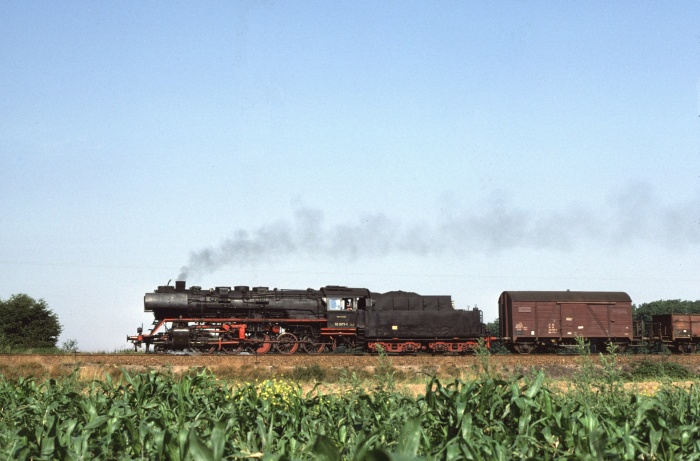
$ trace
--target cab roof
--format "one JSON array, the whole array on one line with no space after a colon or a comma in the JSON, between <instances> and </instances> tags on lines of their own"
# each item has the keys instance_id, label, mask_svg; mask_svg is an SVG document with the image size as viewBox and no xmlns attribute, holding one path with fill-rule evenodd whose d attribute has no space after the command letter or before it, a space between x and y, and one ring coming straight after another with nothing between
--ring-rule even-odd
<instances>
[{"instance_id":1,"label":"cab roof","mask_svg":"<svg viewBox=\"0 0 700 461\"><path fill-rule=\"evenodd\" d=\"M370 298L370 290L363 288L350 288L342 286L326 286L320 290L323 294L324 297L361 297Z\"/></svg>"}]
</instances>

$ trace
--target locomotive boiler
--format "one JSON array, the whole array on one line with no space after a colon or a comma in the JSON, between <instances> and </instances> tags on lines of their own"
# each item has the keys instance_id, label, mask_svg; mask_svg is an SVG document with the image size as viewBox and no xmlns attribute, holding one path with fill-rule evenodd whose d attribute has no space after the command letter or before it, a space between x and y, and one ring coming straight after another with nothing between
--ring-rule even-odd
<instances>
[{"instance_id":1,"label":"locomotive boiler","mask_svg":"<svg viewBox=\"0 0 700 461\"><path fill-rule=\"evenodd\" d=\"M198 286L186 287L185 281L177 281L175 286L162 286L144 296L144 311L154 313L154 328L146 334L140 328L137 335L126 338L137 347L144 345L147 352L192 351L215 353L247 353L264 354L270 352L290 354L300 351L313 354L340 348L372 352L381 349L394 353L409 353L423 351L435 353L465 353L474 349L485 333L481 310L455 310L450 296L426 296L405 292L372 293L368 289L328 286L319 289L287 290L240 286L203 289Z\"/></svg>"}]
</instances>

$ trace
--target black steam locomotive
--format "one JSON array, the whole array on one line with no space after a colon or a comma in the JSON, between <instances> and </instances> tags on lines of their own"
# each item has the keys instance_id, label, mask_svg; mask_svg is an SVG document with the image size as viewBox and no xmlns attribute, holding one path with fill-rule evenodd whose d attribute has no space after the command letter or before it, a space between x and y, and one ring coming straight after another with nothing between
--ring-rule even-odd
<instances>
[{"instance_id":1,"label":"black steam locomotive","mask_svg":"<svg viewBox=\"0 0 700 461\"><path fill-rule=\"evenodd\" d=\"M195 285L187 288L184 281L177 281L174 286L159 286L155 292L144 296L145 312L152 312L155 318L153 329L147 334L139 327L137 335L126 337L137 348L143 344L147 352L196 351L211 353L247 353L264 354L272 351L283 354L291 354L301 351L313 354L344 348L358 351L375 352L381 348L390 353L409 353L422 351L436 353L465 353L473 350L485 335L482 313L479 309L455 310L450 296L424 296L408 292L371 293L369 289L327 286L318 290L284 290L242 286L205 289Z\"/></svg>"}]
</instances>

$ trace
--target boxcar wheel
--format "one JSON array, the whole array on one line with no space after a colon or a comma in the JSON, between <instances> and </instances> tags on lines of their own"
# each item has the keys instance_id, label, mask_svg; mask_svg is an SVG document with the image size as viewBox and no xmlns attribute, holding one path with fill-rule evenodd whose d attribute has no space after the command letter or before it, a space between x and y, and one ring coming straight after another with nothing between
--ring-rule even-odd
<instances>
[{"instance_id":1,"label":"boxcar wheel","mask_svg":"<svg viewBox=\"0 0 700 461\"><path fill-rule=\"evenodd\" d=\"M528 344L519 344L515 346L515 350L517 353L524 354L528 354L532 352L534 348L532 345Z\"/></svg>"}]
</instances>

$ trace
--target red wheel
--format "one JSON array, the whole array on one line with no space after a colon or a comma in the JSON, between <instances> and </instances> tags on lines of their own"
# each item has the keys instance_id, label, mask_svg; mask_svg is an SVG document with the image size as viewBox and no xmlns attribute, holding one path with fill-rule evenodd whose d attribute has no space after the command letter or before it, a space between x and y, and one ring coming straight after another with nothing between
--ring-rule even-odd
<instances>
[{"instance_id":1,"label":"red wheel","mask_svg":"<svg viewBox=\"0 0 700 461\"><path fill-rule=\"evenodd\" d=\"M264 342L255 350L256 354L264 354L268 353L271 349L273 345L269 342L269 338L270 339L268 335L263 335L263 338L262 338Z\"/></svg>"},{"instance_id":2,"label":"red wheel","mask_svg":"<svg viewBox=\"0 0 700 461\"><path fill-rule=\"evenodd\" d=\"M318 354L323 352L326 346L322 343L314 342L311 338L306 338L302 344L302 347L305 352L309 354Z\"/></svg>"},{"instance_id":3,"label":"red wheel","mask_svg":"<svg viewBox=\"0 0 700 461\"><path fill-rule=\"evenodd\" d=\"M299 346L296 336L290 333L283 333L277 337L277 344L274 346L279 353L287 355L295 353L298 350Z\"/></svg>"}]
</instances>

